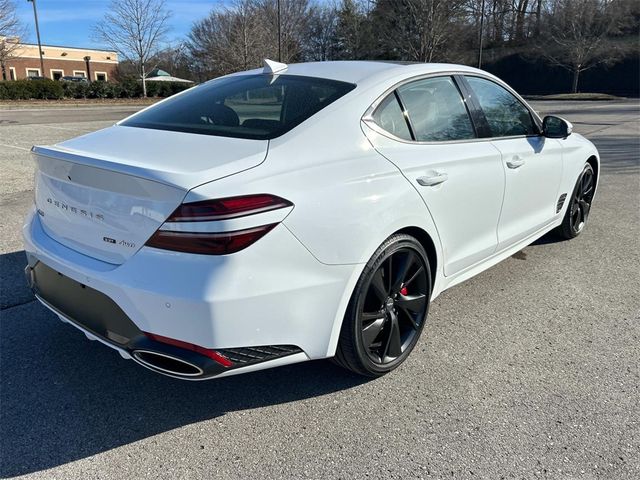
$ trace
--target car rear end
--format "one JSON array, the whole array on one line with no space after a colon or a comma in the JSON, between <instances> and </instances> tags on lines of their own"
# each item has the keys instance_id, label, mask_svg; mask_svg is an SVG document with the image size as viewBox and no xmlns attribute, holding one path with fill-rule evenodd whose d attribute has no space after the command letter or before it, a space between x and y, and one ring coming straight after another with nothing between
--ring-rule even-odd
<instances>
[{"instance_id":1,"label":"car rear end","mask_svg":"<svg viewBox=\"0 0 640 480\"><path fill-rule=\"evenodd\" d=\"M326 356L326 344L351 268L319 263L281 222L296 206L275 192L261 192L185 203L185 197L201 185L234 175L242 183L242 171L261 167L267 155L269 139L291 129L349 90L342 87L333 92L327 83L282 82L275 85L285 98L274 95L273 77L243 79L253 93L237 96L232 82L163 103L113 127L50 147L34 147L33 154L37 167L34 207L23 229L28 262L26 276L38 299L63 320L146 367L171 376L196 380ZM285 107L289 86L293 95L303 96L316 89L317 104L302 110L298 99L293 107ZM251 94L259 98L259 112L252 115ZM176 105L190 114L176 115ZM209 101L208 112L196 109Z\"/></svg>"}]
</instances>

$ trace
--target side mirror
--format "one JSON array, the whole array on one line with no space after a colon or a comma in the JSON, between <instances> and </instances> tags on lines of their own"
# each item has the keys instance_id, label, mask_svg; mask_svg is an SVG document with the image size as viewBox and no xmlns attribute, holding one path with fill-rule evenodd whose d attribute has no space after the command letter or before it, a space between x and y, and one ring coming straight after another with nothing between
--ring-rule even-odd
<instances>
[{"instance_id":1,"label":"side mirror","mask_svg":"<svg viewBox=\"0 0 640 480\"><path fill-rule=\"evenodd\" d=\"M554 116L546 116L543 120L543 136L550 138L565 138L569 136L572 132L573 128L572 124L566 120L562 118Z\"/></svg>"}]
</instances>

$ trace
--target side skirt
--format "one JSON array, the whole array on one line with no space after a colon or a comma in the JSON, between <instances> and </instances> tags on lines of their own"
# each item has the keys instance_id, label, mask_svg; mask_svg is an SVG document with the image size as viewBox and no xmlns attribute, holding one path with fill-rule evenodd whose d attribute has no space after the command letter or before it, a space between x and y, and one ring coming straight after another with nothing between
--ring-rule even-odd
<instances>
[{"instance_id":1,"label":"side skirt","mask_svg":"<svg viewBox=\"0 0 640 480\"><path fill-rule=\"evenodd\" d=\"M523 240L496 253L484 260L473 265L451 277L445 277L443 283L443 288L436 292L432 296L432 300L436 298L442 292L462 282L471 278L488 269L523 249L558 226L562 220L562 216L553 220L554 221L542 228Z\"/></svg>"}]
</instances>

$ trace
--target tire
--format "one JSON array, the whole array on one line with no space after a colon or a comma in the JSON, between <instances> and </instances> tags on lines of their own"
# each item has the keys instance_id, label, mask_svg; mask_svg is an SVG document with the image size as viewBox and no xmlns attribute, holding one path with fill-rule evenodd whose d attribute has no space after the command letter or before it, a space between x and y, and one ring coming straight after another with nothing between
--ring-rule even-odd
<instances>
[{"instance_id":1,"label":"tire","mask_svg":"<svg viewBox=\"0 0 640 480\"><path fill-rule=\"evenodd\" d=\"M586 163L576 183L562 223L556 230L556 234L563 239L571 239L576 237L583 231L588 219L595 190L595 182L596 180L592 166L588 163Z\"/></svg>"},{"instance_id":2,"label":"tire","mask_svg":"<svg viewBox=\"0 0 640 480\"><path fill-rule=\"evenodd\" d=\"M430 267L427 255L423 247L414 237L404 234L395 234L387 239L376 251L365 267L357 283L349 303L342 326L334 362L341 366L358 374L370 377L379 377L393 370L406 360L419 338L426 321L432 288Z\"/></svg>"}]
</instances>

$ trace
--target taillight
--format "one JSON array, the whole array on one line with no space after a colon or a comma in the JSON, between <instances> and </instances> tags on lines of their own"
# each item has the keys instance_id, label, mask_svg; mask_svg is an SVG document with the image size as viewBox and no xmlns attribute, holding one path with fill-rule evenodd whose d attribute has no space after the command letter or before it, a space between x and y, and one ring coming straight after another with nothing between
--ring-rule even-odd
<instances>
[{"instance_id":1,"label":"taillight","mask_svg":"<svg viewBox=\"0 0 640 480\"><path fill-rule=\"evenodd\" d=\"M226 367L232 366L234 364L229 359L215 350L210 349L186 342L167 337L146 332L142 332L150 339L162 343L196 352L209 358Z\"/></svg>"},{"instance_id":2,"label":"taillight","mask_svg":"<svg viewBox=\"0 0 640 480\"><path fill-rule=\"evenodd\" d=\"M263 213L293 206L289 201L273 195L265 194L253 194L249 195L202 201L182 204L170 215L163 227L154 233L146 243L147 246L168 250L190 253L216 255L224 255L234 253L246 248L258 240L278 224L273 223L231 231L205 231L194 226L192 232L188 227L189 222L213 222ZM176 226L172 230L170 223L180 223L180 229ZM218 227L210 230L220 230Z\"/></svg>"},{"instance_id":3,"label":"taillight","mask_svg":"<svg viewBox=\"0 0 640 480\"><path fill-rule=\"evenodd\" d=\"M287 207L292 206L291 202L276 196L267 194L256 194L244 196L233 197L195 202L183 204L178 207L167 220L167 222L194 222L211 221L227 219L256 214Z\"/></svg>"},{"instance_id":4,"label":"taillight","mask_svg":"<svg viewBox=\"0 0 640 480\"><path fill-rule=\"evenodd\" d=\"M183 232L159 230L150 238L145 245L161 249L200 254L221 255L229 254L237 252L247 247L258 240L278 224L270 224L248 229L235 231L218 233L198 232Z\"/></svg>"}]
</instances>

